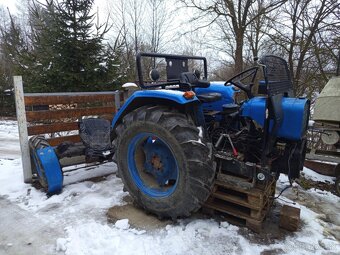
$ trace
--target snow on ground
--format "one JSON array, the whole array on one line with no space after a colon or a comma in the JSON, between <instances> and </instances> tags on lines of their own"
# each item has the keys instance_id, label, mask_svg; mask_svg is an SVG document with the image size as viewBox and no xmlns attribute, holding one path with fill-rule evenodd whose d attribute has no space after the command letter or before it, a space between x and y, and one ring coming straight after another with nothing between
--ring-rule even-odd
<instances>
[{"instance_id":1,"label":"snow on ground","mask_svg":"<svg viewBox=\"0 0 340 255\"><path fill-rule=\"evenodd\" d=\"M305 176L305 177L314 181L318 181L335 184L335 177L333 177L322 175L308 168L304 167L303 172L303 173Z\"/></svg>"},{"instance_id":2,"label":"snow on ground","mask_svg":"<svg viewBox=\"0 0 340 255\"><path fill-rule=\"evenodd\" d=\"M340 231L339 215L340 211L339 203L340 199L328 192L317 190L304 191L297 185L283 194L276 202L291 205L301 208L301 228L295 233L288 234L279 239L260 242L255 242L248 236L257 236L249 231L245 235L241 228L225 222L218 222L213 219L206 219L188 218L155 230L147 230L137 229L131 226L128 219L122 219L114 224L107 222L106 212L112 206L125 204L124 197L128 195L123 190L123 186L120 179L115 176L116 165L112 163L101 166L91 170L81 170L70 173L64 180L65 185L62 193L49 198L41 191L23 182L17 127L15 121L0 121L0 202L6 199L7 204L2 205L1 212L9 211L8 217L0 218L0 229L4 226L5 222L12 219L9 208L15 206L22 216L21 221L37 220L50 228L49 236L37 235L40 240L45 241L48 247L34 254L100 255L108 254L241 254L340 254L340 244L331 230ZM18 230L18 227L0 232L0 254L29 254L14 240L10 240L15 236L20 239L19 231L30 231L26 229ZM314 179L332 181L329 177L322 176L304 168L305 175ZM289 182L285 176L281 176L278 182L278 190L283 189ZM106 175L99 181L81 181L97 176ZM16 226L16 220L11 223Z\"/></svg>"},{"instance_id":3,"label":"snow on ground","mask_svg":"<svg viewBox=\"0 0 340 255\"><path fill-rule=\"evenodd\" d=\"M0 145L0 159L11 159L20 157L20 148L18 145L18 141L19 137L16 122L12 121L1 121L0 124L0 138L1 136Z\"/></svg>"}]
</instances>

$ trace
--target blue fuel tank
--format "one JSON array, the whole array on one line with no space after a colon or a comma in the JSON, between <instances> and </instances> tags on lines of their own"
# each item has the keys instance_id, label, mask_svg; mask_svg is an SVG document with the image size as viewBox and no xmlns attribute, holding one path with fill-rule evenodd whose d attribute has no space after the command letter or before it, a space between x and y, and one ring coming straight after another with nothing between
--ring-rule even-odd
<instances>
[{"instance_id":1,"label":"blue fuel tank","mask_svg":"<svg viewBox=\"0 0 340 255\"><path fill-rule=\"evenodd\" d=\"M285 138L289 140L294 140L296 141L302 139L305 133L307 127L308 119L309 104L309 100L304 98L289 98L285 97L282 99L283 121L280 128L279 128L277 136L281 138ZM266 97L255 97L243 103L241 110L241 116L248 117L253 120L259 125L263 127L265 122L266 106Z\"/></svg>"}]
</instances>

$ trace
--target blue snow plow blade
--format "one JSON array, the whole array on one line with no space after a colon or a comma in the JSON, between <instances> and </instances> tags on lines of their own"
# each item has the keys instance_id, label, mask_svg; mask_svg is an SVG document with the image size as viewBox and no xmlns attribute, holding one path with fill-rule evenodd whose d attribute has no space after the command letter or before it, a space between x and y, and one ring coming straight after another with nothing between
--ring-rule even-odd
<instances>
[{"instance_id":1,"label":"blue snow plow blade","mask_svg":"<svg viewBox=\"0 0 340 255\"><path fill-rule=\"evenodd\" d=\"M124 113L132 104L134 102L139 99L153 99L153 103L157 103L157 99L161 99L165 100L172 101L180 105L183 105L195 102L199 102L198 98L196 96L192 99L188 99L184 98L184 92L175 90L167 90L161 89L163 90L143 90L134 92L115 115L113 120L112 123L112 127L114 127L117 122Z\"/></svg>"}]
</instances>

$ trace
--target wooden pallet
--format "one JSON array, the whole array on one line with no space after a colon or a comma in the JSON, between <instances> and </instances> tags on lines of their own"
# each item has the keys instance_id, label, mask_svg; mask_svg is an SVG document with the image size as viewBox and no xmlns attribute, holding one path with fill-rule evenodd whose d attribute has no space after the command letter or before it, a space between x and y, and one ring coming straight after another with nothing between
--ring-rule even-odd
<instances>
[{"instance_id":1,"label":"wooden pallet","mask_svg":"<svg viewBox=\"0 0 340 255\"><path fill-rule=\"evenodd\" d=\"M202 210L203 213L213 216L220 216L226 221L234 225L245 227L246 227L257 233L261 233L263 226L263 221L250 219L251 218L245 219L234 216L228 213L219 211L220 210L215 210L208 207L203 207Z\"/></svg>"},{"instance_id":2,"label":"wooden pallet","mask_svg":"<svg viewBox=\"0 0 340 255\"><path fill-rule=\"evenodd\" d=\"M232 223L245 226L257 232L260 232L263 220L272 206L273 198L275 192L276 182L273 181L264 187L258 187L247 189L231 185L222 181L216 180L215 183L212 194L204 205L204 211L211 213L219 213L223 215L226 220Z\"/></svg>"}]
</instances>

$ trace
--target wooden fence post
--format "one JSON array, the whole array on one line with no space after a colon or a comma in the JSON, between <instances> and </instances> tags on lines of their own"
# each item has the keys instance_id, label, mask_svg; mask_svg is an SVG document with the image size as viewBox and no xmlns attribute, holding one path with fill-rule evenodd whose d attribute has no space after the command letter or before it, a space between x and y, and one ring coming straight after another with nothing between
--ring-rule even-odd
<instances>
[{"instance_id":1,"label":"wooden fence post","mask_svg":"<svg viewBox=\"0 0 340 255\"><path fill-rule=\"evenodd\" d=\"M21 76L13 76L14 84L15 97L16 109L16 113L18 124L19 137L22 159L23 175L25 183L32 183L32 176L30 156L28 140L27 124L25 110L24 96L22 78Z\"/></svg>"}]
</instances>

